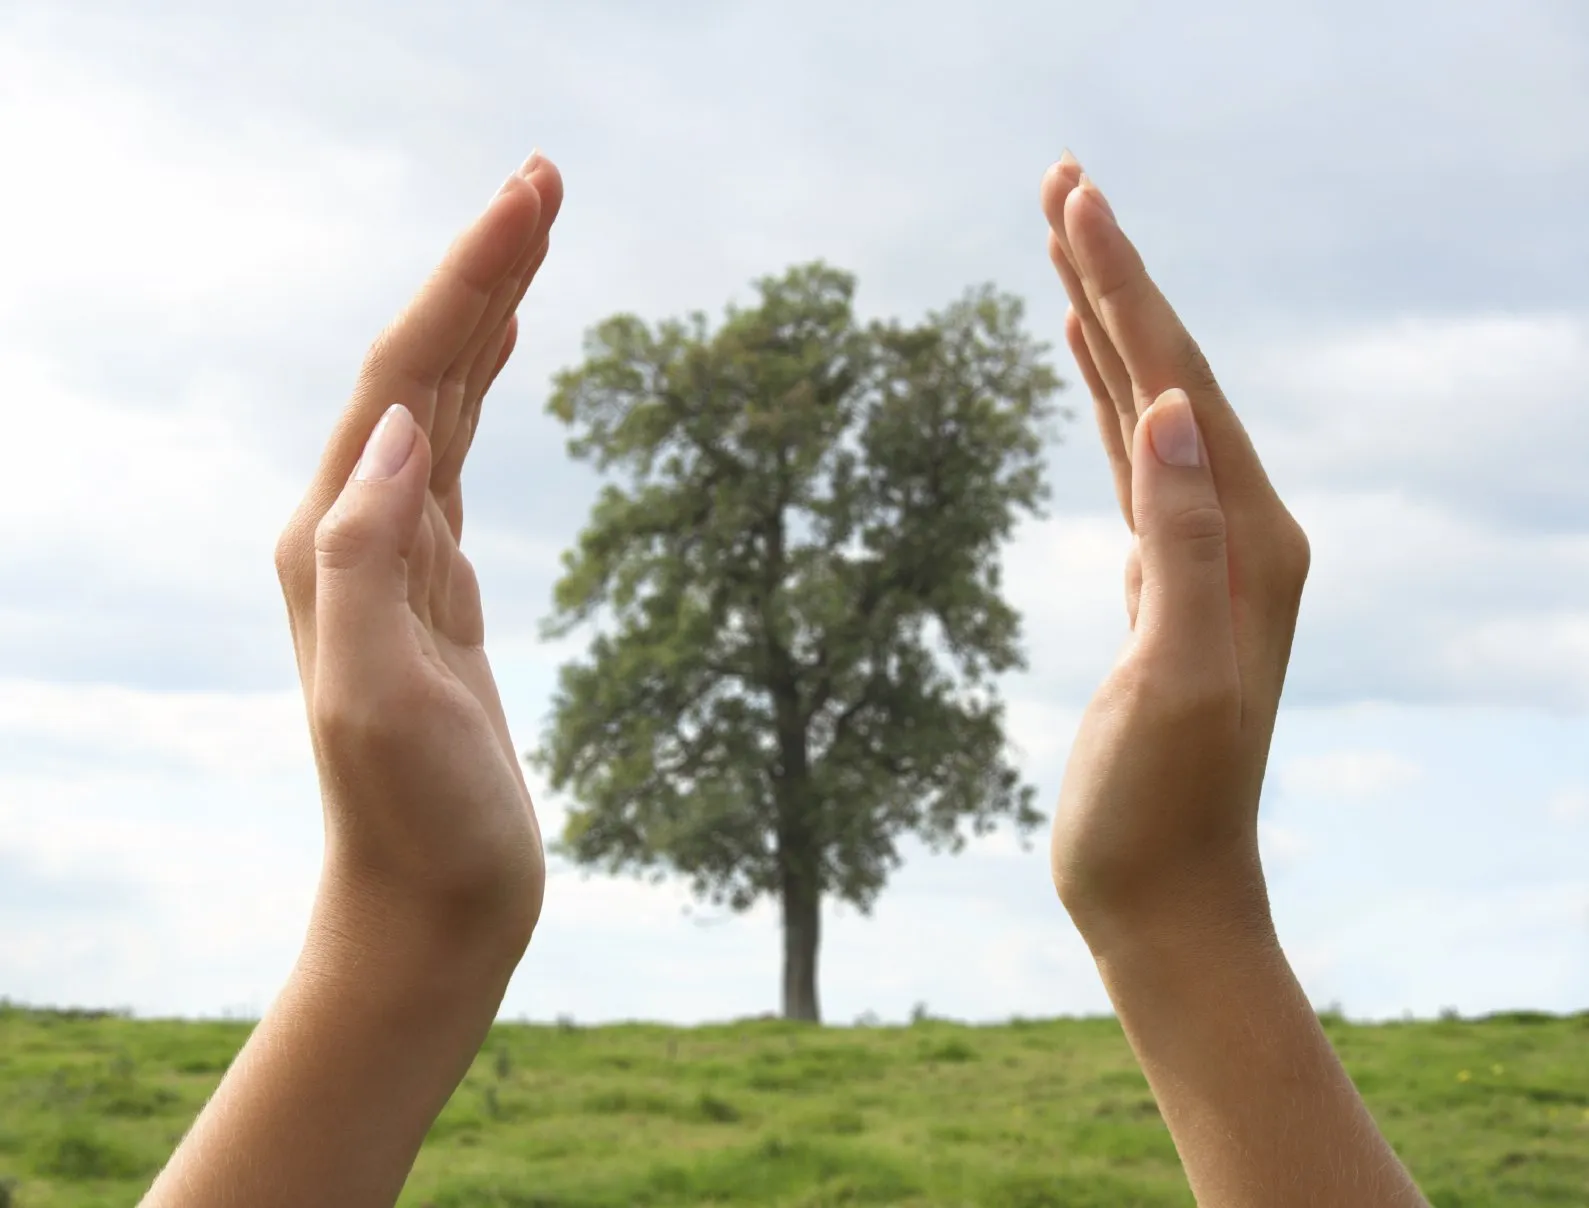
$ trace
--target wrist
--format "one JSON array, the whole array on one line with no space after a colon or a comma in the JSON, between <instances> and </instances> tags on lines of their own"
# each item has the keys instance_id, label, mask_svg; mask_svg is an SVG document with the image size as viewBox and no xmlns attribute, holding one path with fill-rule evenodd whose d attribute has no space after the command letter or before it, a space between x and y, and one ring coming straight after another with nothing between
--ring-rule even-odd
<instances>
[{"instance_id":1,"label":"wrist","mask_svg":"<svg viewBox=\"0 0 1589 1208\"><path fill-rule=\"evenodd\" d=\"M436 1008L489 1002L493 1014L527 946L531 929L496 917L449 909L416 896L387 889L328 864L323 873L311 914L300 967L308 976L342 983L352 979L371 992L387 988L401 994L422 990L421 999L430 999L429 988L449 989L452 1002L433 1002Z\"/></svg>"},{"instance_id":2,"label":"wrist","mask_svg":"<svg viewBox=\"0 0 1589 1208\"><path fill-rule=\"evenodd\" d=\"M1251 850L1233 849L1184 857L1172 868L1132 869L1129 875L1060 876L1056 864L1056 885L1069 915L1097 959L1152 954L1162 957L1180 949L1275 942L1267 888L1255 844Z\"/></svg>"},{"instance_id":3,"label":"wrist","mask_svg":"<svg viewBox=\"0 0 1589 1208\"><path fill-rule=\"evenodd\" d=\"M1093 947L1099 970L1123 1030L1147 1078L1179 1152L1198 1203L1212 1204L1425 1205L1411 1180L1383 1139L1333 1049L1277 940L1267 911L1197 908L1182 919L1123 929Z\"/></svg>"},{"instance_id":4,"label":"wrist","mask_svg":"<svg viewBox=\"0 0 1589 1208\"><path fill-rule=\"evenodd\" d=\"M1218 1000L1221 984L1251 977L1266 979L1289 969L1267 906L1267 900L1217 904L1189 903L1181 913L1150 918L1111 919L1107 925L1096 924L1083 933L1107 989L1122 1013L1142 996L1188 1003L1198 999Z\"/></svg>"},{"instance_id":5,"label":"wrist","mask_svg":"<svg viewBox=\"0 0 1589 1208\"><path fill-rule=\"evenodd\" d=\"M1133 910L1119 909L1090 915L1082 932L1118 1016L1129 1030L1136 1022L1169 1014L1189 1025L1193 1019L1228 1011L1232 993L1248 999L1274 991L1283 994L1295 983L1274 927L1262 878L1225 878L1191 881L1173 893L1136 902Z\"/></svg>"},{"instance_id":6,"label":"wrist","mask_svg":"<svg viewBox=\"0 0 1589 1208\"><path fill-rule=\"evenodd\" d=\"M396 1200L426 1134L465 1074L489 1032L517 959L513 947L488 930L461 931L397 900L383 901L327 873L316 898L302 953L285 985L144 1203L148 1205L231 1204L391 1204Z\"/></svg>"}]
</instances>

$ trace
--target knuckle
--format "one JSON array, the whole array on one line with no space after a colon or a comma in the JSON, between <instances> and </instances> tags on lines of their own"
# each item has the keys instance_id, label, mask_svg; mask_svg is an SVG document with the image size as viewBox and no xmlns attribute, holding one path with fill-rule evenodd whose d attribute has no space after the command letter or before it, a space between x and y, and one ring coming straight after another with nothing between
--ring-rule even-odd
<instances>
[{"instance_id":1,"label":"knuckle","mask_svg":"<svg viewBox=\"0 0 1589 1208\"><path fill-rule=\"evenodd\" d=\"M1223 561L1226 557L1227 523L1222 509L1216 503L1207 503L1185 509L1170 515L1165 522L1165 536L1195 562Z\"/></svg>"},{"instance_id":2,"label":"knuckle","mask_svg":"<svg viewBox=\"0 0 1589 1208\"><path fill-rule=\"evenodd\" d=\"M1220 389L1217 379L1200 347L1193 338L1188 335L1179 352L1177 365L1181 378L1182 388L1192 395L1216 393Z\"/></svg>"},{"instance_id":3,"label":"knuckle","mask_svg":"<svg viewBox=\"0 0 1589 1208\"><path fill-rule=\"evenodd\" d=\"M1200 674L1174 686L1160 706L1174 721L1206 733L1222 733L1239 723L1241 701L1239 687L1234 678Z\"/></svg>"},{"instance_id":4,"label":"knuckle","mask_svg":"<svg viewBox=\"0 0 1589 1208\"><path fill-rule=\"evenodd\" d=\"M288 600L292 602L313 586L313 565L309 555L309 545L304 536L305 521L301 511L293 516L278 538L274 548L273 559L279 582Z\"/></svg>"},{"instance_id":5,"label":"knuckle","mask_svg":"<svg viewBox=\"0 0 1589 1208\"><path fill-rule=\"evenodd\" d=\"M1233 665L1224 669L1212 663L1178 669L1172 660L1144 658L1135 662L1126 678L1126 689L1136 712L1151 722L1153 729L1185 730L1203 733L1220 733L1239 725L1241 708L1240 682Z\"/></svg>"},{"instance_id":6,"label":"knuckle","mask_svg":"<svg viewBox=\"0 0 1589 1208\"><path fill-rule=\"evenodd\" d=\"M387 376L387 372L393 361L394 329L390 324L376 336L369 346L360 369L360 380L364 382L381 379Z\"/></svg>"},{"instance_id":7,"label":"knuckle","mask_svg":"<svg viewBox=\"0 0 1589 1208\"><path fill-rule=\"evenodd\" d=\"M273 562L280 582L284 588L291 589L298 578L301 555L296 535L290 527L279 536L274 549Z\"/></svg>"},{"instance_id":8,"label":"knuckle","mask_svg":"<svg viewBox=\"0 0 1589 1208\"><path fill-rule=\"evenodd\" d=\"M1107 314L1130 313L1140 296L1141 282L1136 276L1127 275L1111 282L1097 282L1094 308L1101 315Z\"/></svg>"},{"instance_id":9,"label":"knuckle","mask_svg":"<svg viewBox=\"0 0 1589 1208\"><path fill-rule=\"evenodd\" d=\"M1275 539L1273 560L1278 585L1288 598L1295 596L1299 598L1311 568L1311 544L1302 527L1289 513L1285 513Z\"/></svg>"},{"instance_id":10,"label":"knuckle","mask_svg":"<svg viewBox=\"0 0 1589 1208\"><path fill-rule=\"evenodd\" d=\"M457 731L449 710L420 681L406 674L376 674L343 668L317 678L311 697L310 714L315 741L321 754L331 765L345 768L371 766L370 761L400 754L408 757L441 731Z\"/></svg>"},{"instance_id":11,"label":"knuckle","mask_svg":"<svg viewBox=\"0 0 1589 1208\"><path fill-rule=\"evenodd\" d=\"M315 693L313 708L314 732L325 754L334 758L354 756L380 749L397 741L391 722L392 710L381 708L370 694L339 690L329 691L321 689Z\"/></svg>"},{"instance_id":12,"label":"knuckle","mask_svg":"<svg viewBox=\"0 0 1589 1208\"><path fill-rule=\"evenodd\" d=\"M367 526L357 512L341 507L333 507L317 524L314 533L315 562L319 568L331 570L345 570L358 563L369 542Z\"/></svg>"}]
</instances>

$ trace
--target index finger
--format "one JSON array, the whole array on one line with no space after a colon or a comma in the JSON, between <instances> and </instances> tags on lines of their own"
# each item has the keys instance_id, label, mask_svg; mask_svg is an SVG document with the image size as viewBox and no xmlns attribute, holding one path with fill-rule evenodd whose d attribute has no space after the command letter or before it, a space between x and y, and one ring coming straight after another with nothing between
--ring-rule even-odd
<instances>
[{"instance_id":1,"label":"index finger","mask_svg":"<svg viewBox=\"0 0 1589 1208\"><path fill-rule=\"evenodd\" d=\"M1086 175L1065 201L1064 222L1084 287L1098 318L1129 373L1139 414L1166 390L1177 387L1187 391L1221 486L1244 492L1254 490L1273 495L1273 490L1242 424L1220 388L1202 352L1148 274L1140 254L1119 226L1108 203Z\"/></svg>"},{"instance_id":2,"label":"index finger","mask_svg":"<svg viewBox=\"0 0 1589 1208\"><path fill-rule=\"evenodd\" d=\"M437 407L437 394L450 367L493 320L492 302L515 266L541 234L542 200L536 185L521 171L512 175L481 215L453 242L435 270L392 325L374 343L365 360L356 389L326 445L311 493L323 509L340 492L375 422L394 401L405 404L428 436Z\"/></svg>"}]
</instances>

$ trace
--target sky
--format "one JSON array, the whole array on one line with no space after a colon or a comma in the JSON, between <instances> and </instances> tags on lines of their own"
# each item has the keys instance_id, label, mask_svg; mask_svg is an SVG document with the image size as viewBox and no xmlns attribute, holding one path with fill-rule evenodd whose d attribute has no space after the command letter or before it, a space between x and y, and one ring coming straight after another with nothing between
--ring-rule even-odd
<instances>
[{"instance_id":1,"label":"sky","mask_svg":"<svg viewBox=\"0 0 1589 1208\"><path fill-rule=\"evenodd\" d=\"M491 655L518 746L536 745L559 666L581 646L539 639L558 565L598 487L543 409L553 372L578 362L583 331L619 310L657 319L746 299L753 279L817 257L857 273L863 313L914 319L986 281L1020 294L1065 379L1062 292L1047 261L1036 189L1044 168L1068 145L1098 182L1207 354L1315 552L1264 796L1260 836L1280 935L1310 997L1356 1018L1589 1008L1589 139L1589 14L1578 0L1328 2L764 3L149 3L0 2L0 406L9 452L0 522L0 997L165 1015L258 1015L285 979L302 938L321 855L317 789L271 552L372 340L510 170L538 145L562 167L567 192L551 255L522 310L519 348L488 402L468 471L465 546L482 580ZM1107 996L1049 881L1045 837L998 832L952 858L914 848L870 918L830 903L820 965L826 1018L902 1020L915 1008L973 1021L1107 1011ZM503 1002L504 1018L702 1022L775 1009L781 956L774 908L728 917L672 885L586 874L554 859L540 929ZM1081 391L1061 396L1080 416L1051 451L1051 512L1022 526L1004 555L1008 593L1023 613L1030 667L1004 684L1018 766L1051 809L1078 715L1124 639L1123 531ZM528 772L544 830L558 831L566 804Z\"/></svg>"}]
</instances>

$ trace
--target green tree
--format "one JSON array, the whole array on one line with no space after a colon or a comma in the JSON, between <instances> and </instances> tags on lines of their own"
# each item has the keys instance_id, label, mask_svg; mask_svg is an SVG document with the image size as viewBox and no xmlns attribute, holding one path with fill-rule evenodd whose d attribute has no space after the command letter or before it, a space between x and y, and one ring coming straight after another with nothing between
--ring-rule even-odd
<instances>
[{"instance_id":1,"label":"green tree","mask_svg":"<svg viewBox=\"0 0 1589 1208\"><path fill-rule=\"evenodd\" d=\"M714 330L702 314L653 326L623 314L587 333L584 363L559 375L547 410L570 427L569 452L625 483L605 486L557 585L549 636L594 624L589 658L566 666L536 761L574 800L562 846L578 862L612 869L686 874L697 894L742 911L763 894L781 901L784 938L784 1016L815 1021L821 901L830 894L868 911L899 859L898 838L909 832L950 851L1008 817L1024 832L1041 820L1007 756L995 676L1023 666L1018 615L1000 595L999 548L1022 512L1038 513L1045 498L1044 441L1060 382L1023 328L1020 300L983 287L915 326L856 319L852 276L816 262L758 282L759 305L730 309Z\"/></svg>"}]
</instances>

